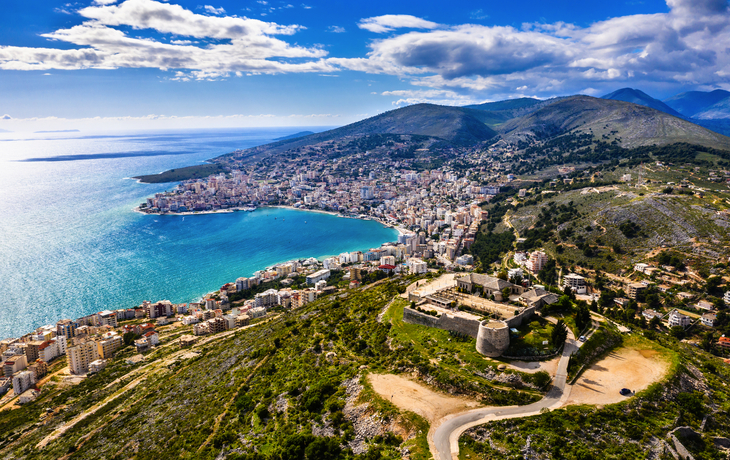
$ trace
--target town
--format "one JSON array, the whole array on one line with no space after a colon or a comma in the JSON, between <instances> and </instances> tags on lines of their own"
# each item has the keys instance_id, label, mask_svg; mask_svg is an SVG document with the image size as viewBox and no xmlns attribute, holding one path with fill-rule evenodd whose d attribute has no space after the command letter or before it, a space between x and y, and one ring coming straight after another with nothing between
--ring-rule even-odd
<instances>
[{"instance_id":1,"label":"town","mask_svg":"<svg viewBox=\"0 0 730 460\"><path fill-rule=\"evenodd\" d=\"M318 160L318 155L342 148L333 142L303 148L290 158L274 162L266 160L203 179L182 181L172 192L158 193L137 209L142 212L156 214L249 211L259 206L290 206L297 209L333 212L345 217L373 219L399 230L398 240L366 251L348 252L319 261L314 258L284 262L228 283L198 302L175 304L169 301L145 302L135 308L105 311L43 327L21 337L0 341L4 375L0 380L0 393L8 392L0 404L17 397L17 404L33 401L50 371L70 376L91 376L101 371L119 349L133 345L140 360L148 351L173 340L184 348L201 337L255 324L273 312L300 308L322 296L342 290L352 289L388 276L455 273L451 280L433 291L410 293L414 308L404 310L404 320L442 328L432 318L460 318L471 323L466 328L456 327L482 343L480 352L488 356L499 356L508 348L512 331L541 307L557 303L565 292L613 319L644 327L661 325L681 339L689 328L711 328L726 324L725 303L730 303L730 291L724 294L724 302L710 301L699 285L703 278L674 261L636 263L629 274L602 274L585 266L574 266L555 280L546 275L546 268L555 269L555 256L538 247L531 251L519 250L526 238L518 238L515 245L495 267L471 249L478 238L485 238L486 223L509 218L503 211L490 217L489 205L510 196L513 204L562 193L559 187L580 185L600 194L618 187L594 185L601 172L577 171L571 167L559 168L563 179L546 182L524 181L507 172L515 147L504 143L460 150L457 158L432 169L416 168L416 157L389 159L387 153L406 151L439 157L438 149L424 148L423 140L399 135L373 150L334 160ZM480 325L486 319L493 339L479 341ZM721 336L713 346L730 350L730 338ZM678 306L657 300L657 294L674 297ZM631 183L631 174L622 174L618 183ZM641 176L632 187L647 187ZM53 364L65 356L63 371ZM668 167L657 162L658 169Z\"/></svg>"}]
</instances>

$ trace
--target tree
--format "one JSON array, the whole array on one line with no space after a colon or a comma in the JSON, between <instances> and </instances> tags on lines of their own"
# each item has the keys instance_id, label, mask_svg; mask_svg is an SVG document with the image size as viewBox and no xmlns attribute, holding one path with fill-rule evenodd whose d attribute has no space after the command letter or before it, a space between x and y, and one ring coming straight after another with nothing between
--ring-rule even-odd
<instances>
[{"instance_id":1,"label":"tree","mask_svg":"<svg viewBox=\"0 0 730 460\"><path fill-rule=\"evenodd\" d=\"M591 318L590 311L586 305L580 305L578 308L575 319L578 330L582 331L588 327L591 323Z\"/></svg>"},{"instance_id":2,"label":"tree","mask_svg":"<svg viewBox=\"0 0 730 460\"><path fill-rule=\"evenodd\" d=\"M567 327L561 318L555 325L552 329L551 334L551 341L554 348L558 348L564 344L567 338L568 332Z\"/></svg>"},{"instance_id":3,"label":"tree","mask_svg":"<svg viewBox=\"0 0 730 460\"><path fill-rule=\"evenodd\" d=\"M653 316L649 323L650 326L653 330L661 325L661 322L658 316Z\"/></svg>"},{"instance_id":4,"label":"tree","mask_svg":"<svg viewBox=\"0 0 730 460\"><path fill-rule=\"evenodd\" d=\"M501 292L503 301L508 301L511 293L511 288L509 287L505 287Z\"/></svg>"},{"instance_id":5,"label":"tree","mask_svg":"<svg viewBox=\"0 0 730 460\"><path fill-rule=\"evenodd\" d=\"M133 344L135 340L139 339L142 336L131 331L126 333L123 336L124 346L128 346Z\"/></svg>"},{"instance_id":6,"label":"tree","mask_svg":"<svg viewBox=\"0 0 730 460\"><path fill-rule=\"evenodd\" d=\"M670 331L671 335L679 340L683 339L685 335L684 327L680 326L673 326Z\"/></svg>"}]
</instances>

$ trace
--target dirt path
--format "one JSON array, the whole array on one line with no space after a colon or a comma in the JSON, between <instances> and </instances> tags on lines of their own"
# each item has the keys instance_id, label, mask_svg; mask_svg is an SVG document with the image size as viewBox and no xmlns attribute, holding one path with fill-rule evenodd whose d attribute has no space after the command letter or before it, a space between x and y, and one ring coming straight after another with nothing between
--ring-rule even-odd
<instances>
[{"instance_id":1,"label":"dirt path","mask_svg":"<svg viewBox=\"0 0 730 460\"><path fill-rule=\"evenodd\" d=\"M481 406L478 402L465 398L445 395L434 391L421 384L401 376L389 374L369 374L368 379L376 393L385 399L391 402L400 409L414 412L422 416L432 423L450 414L466 411Z\"/></svg>"},{"instance_id":2,"label":"dirt path","mask_svg":"<svg viewBox=\"0 0 730 460\"><path fill-rule=\"evenodd\" d=\"M635 392L645 389L651 384L661 379L669 368L669 363L658 356L658 352L649 349L641 350L626 348L622 348L610 354L586 370L573 387L567 404L608 404L620 402L627 398L618 393L623 388L627 388Z\"/></svg>"}]
</instances>

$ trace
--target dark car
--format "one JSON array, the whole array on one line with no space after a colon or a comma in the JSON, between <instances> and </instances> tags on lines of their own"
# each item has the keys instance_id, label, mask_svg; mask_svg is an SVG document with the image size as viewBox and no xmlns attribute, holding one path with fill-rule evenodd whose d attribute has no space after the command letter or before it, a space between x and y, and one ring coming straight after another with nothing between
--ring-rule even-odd
<instances>
[{"instance_id":1,"label":"dark car","mask_svg":"<svg viewBox=\"0 0 730 460\"><path fill-rule=\"evenodd\" d=\"M626 388L622 388L620 391L620 394L624 396L631 395L631 390Z\"/></svg>"}]
</instances>

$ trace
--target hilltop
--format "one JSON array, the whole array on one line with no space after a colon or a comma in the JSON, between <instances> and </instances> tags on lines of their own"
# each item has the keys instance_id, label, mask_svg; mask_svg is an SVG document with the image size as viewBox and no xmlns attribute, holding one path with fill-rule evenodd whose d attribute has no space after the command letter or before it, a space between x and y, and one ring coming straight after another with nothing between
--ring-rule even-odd
<instances>
[{"instance_id":1,"label":"hilltop","mask_svg":"<svg viewBox=\"0 0 730 460\"><path fill-rule=\"evenodd\" d=\"M503 139L515 143L531 138L548 139L567 133L580 133L589 134L598 139L616 140L619 145L625 148L655 145L664 145L685 142L721 149L730 150L730 138L714 132L685 120L667 114L651 108L628 102L584 96L573 96L550 104L525 117L513 119L503 125L500 130Z\"/></svg>"},{"instance_id":2,"label":"hilltop","mask_svg":"<svg viewBox=\"0 0 730 460\"><path fill-rule=\"evenodd\" d=\"M332 141L352 140L358 138L366 138L370 136L391 135L384 138L376 138L376 144L380 146L380 140L390 141L396 139L395 135L420 136L423 140L430 139L434 142L443 142L449 145L466 146L489 140L498 134L486 124L490 119L489 113L477 110L426 104L418 104L394 110L342 127L318 133L281 141L219 157L221 159L233 158L238 160L259 159L287 151L291 151L304 147Z\"/></svg>"},{"instance_id":3,"label":"hilltop","mask_svg":"<svg viewBox=\"0 0 730 460\"><path fill-rule=\"evenodd\" d=\"M630 88L623 88L603 96L602 99L608 99L634 103L640 105L652 108L659 111L678 117L682 117L682 114L676 111L666 104L648 95L641 90Z\"/></svg>"}]
</instances>

